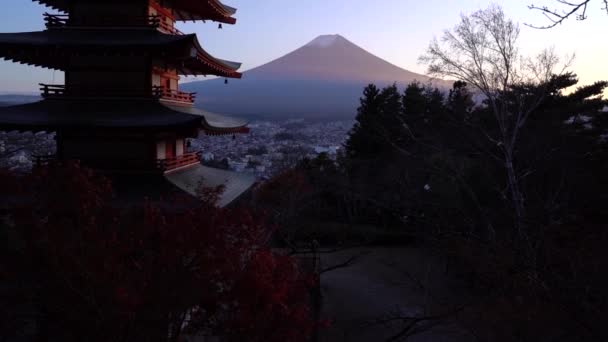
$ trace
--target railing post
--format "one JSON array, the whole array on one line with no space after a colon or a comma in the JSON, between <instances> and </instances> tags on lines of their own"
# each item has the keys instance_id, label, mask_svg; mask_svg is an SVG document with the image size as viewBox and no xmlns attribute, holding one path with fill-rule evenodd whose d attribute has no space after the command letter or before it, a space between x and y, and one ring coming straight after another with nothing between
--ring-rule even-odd
<instances>
[{"instance_id":1,"label":"railing post","mask_svg":"<svg viewBox=\"0 0 608 342\"><path fill-rule=\"evenodd\" d=\"M44 84L40 83L39 84L40 88L41 86L40 90L42 93L42 97L48 97L48 86Z\"/></svg>"},{"instance_id":2,"label":"railing post","mask_svg":"<svg viewBox=\"0 0 608 342\"><path fill-rule=\"evenodd\" d=\"M160 171L164 172L166 169L166 160L164 159L161 159L157 160L157 166Z\"/></svg>"}]
</instances>

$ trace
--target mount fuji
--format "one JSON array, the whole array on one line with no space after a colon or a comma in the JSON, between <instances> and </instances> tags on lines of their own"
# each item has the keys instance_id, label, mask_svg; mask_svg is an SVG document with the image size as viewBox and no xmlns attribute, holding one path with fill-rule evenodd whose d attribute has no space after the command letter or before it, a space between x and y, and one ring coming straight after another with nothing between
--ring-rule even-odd
<instances>
[{"instance_id":1,"label":"mount fuji","mask_svg":"<svg viewBox=\"0 0 608 342\"><path fill-rule=\"evenodd\" d=\"M316 38L309 43L286 55L268 63L245 72L241 80L230 80L226 86L223 79L185 83L181 85L182 90L197 92L197 105L210 111L255 118L279 119L286 118L333 119L354 119L363 88L370 82L380 86L396 83L401 87L413 81L418 81L425 84L430 82L435 86L442 88L451 88L451 82L439 80L432 80L427 76L411 72L396 66L370 53L339 35L324 35Z\"/></svg>"}]
</instances>

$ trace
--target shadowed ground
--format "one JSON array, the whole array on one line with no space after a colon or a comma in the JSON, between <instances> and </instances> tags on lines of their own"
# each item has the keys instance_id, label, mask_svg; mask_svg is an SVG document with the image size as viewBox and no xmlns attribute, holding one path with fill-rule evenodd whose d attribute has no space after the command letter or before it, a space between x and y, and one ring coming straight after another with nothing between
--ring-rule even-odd
<instances>
[{"instance_id":1,"label":"shadowed ground","mask_svg":"<svg viewBox=\"0 0 608 342\"><path fill-rule=\"evenodd\" d=\"M457 306L456 302L463 301L465 296L455 294L456 283L448 278L444 261L427 251L410 247L372 247L354 249L322 255L322 264L323 268L342 263L353 256L360 255L358 259L349 267L337 269L323 274L321 278L321 289L323 298L322 317L333 320L332 326L321 334L321 341L385 341L399 333L405 326L402 320L383 324L373 322L398 314L408 316L431 316L442 315ZM448 314L444 319L432 320L415 325L418 332L405 340L410 341L469 341L472 337L454 322L454 314Z\"/></svg>"}]
</instances>

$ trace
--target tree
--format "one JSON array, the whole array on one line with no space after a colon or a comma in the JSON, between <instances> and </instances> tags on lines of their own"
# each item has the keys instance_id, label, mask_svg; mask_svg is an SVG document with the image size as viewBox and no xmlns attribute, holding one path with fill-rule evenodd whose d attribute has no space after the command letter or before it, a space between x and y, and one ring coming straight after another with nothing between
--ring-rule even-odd
<instances>
[{"instance_id":1,"label":"tree","mask_svg":"<svg viewBox=\"0 0 608 342\"><path fill-rule=\"evenodd\" d=\"M399 201L395 201L396 185L402 177L403 164L402 159L396 159L396 163L387 164L378 169L378 161L391 159L397 155L410 154L403 149L407 136L403 134L404 130L403 121L403 102L397 86L393 84L380 90L374 85L370 85L364 89L355 124L350 132L344 146L345 157L341 162L348 184L344 190L345 196L350 204L346 206L348 215L351 219L362 220L365 216L369 219L376 218L380 213L378 207L385 207L380 211L386 214L386 209L390 207L392 211L397 211L396 206L400 205ZM370 201L376 202L373 206Z\"/></svg>"},{"instance_id":2,"label":"tree","mask_svg":"<svg viewBox=\"0 0 608 342\"><path fill-rule=\"evenodd\" d=\"M301 162L292 173L287 173L266 184L268 210L278 212L294 212L292 221L323 222L344 220L380 226L390 219L394 230L418 237L417 242L429 244L449 261L445 271L466 286L466 296L454 296L437 310L471 330L475 336L492 341L534 341L538 340L599 341L608 340L605 318L608 313L608 286L606 246L608 238L605 228L608 216L605 206L608 189L608 112L601 111L608 103L602 96L608 82L579 86L576 74L553 75L548 82L514 84L495 97L511 106L524 94L545 94L521 129L513 156L520 174L519 185L526 201L525 231L534 248L520 248L526 242L513 237L513 210L505 196L505 172L501 145L489 142L488 136L501 136L492 106L487 101L476 105L472 98L477 94L462 81L455 82L448 95L418 84L407 86L401 97L401 106L395 105L395 90L368 87L362 99L361 113L350 135L345 153L335 164L324 156ZM404 322L404 331L396 339L446 318L442 314L425 317L405 317L401 313L378 320ZM322 205L330 210L315 210Z\"/></svg>"},{"instance_id":3,"label":"tree","mask_svg":"<svg viewBox=\"0 0 608 342\"><path fill-rule=\"evenodd\" d=\"M552 28L560 24L569 18L574 16L578 20L586 20L588 8L591 3L595 4L596 1L588 0L571 2L573 1L559 0L555 1L563 8L559 9L551 9L547 6L537 6L533 4L528 6L530 9L539 11L551 22L547 25L543 26L527 25L535 28L546 29ZM608 14L608 0L602 0L603 5L602 10ZM599 0L597 2L599 4Z\"/></svg>"},{"instance_id":4,"label":"tree","mask_svg":"<svg viewBox=\"0 0 608 342\"><path fill-rule=\"evenodd\" d=\"M492 156L501 164L505 173L506 192L505 197L509 199L513 211L514 225L519 239L531 246L526 230L526 199L521 187L522 178L524 174L517 164L516 155L521 133L530 117L546 97L548 85L556 74L561 74L564 70L556 70L560 61L552 50L545 50L534 58L525 58L519 52L517 44L520 30L517 24L507 18L500 7L492 6L487 9L478 11L468 16L463 15L460 22L454 29L446 31L440 41L435 39L431 42L427 51L419 60L428 65L428 73L436 75L455 78L475 88L484 98L485 103L493 117L493 130L482 130L488 142L497 147L498 153Z\"/></svg>"},{"instance_id":5,"label":"tree","mask_svg":"<svg viewBox=\"0 0 608 342\"><path fill-rule=\"evenodd\" d=\"M378 142L374 135L374 129L367 129L367 126L375 126L374 122L378 114L381 102L380 95L380 90L374 85L370 83L363 91L363 96L360 100L360 105L357 110L356 121L351 131L345 144L345 148L348 154L355 154L359 156L366 156L371 158L378 150Z\"/></svg>"},{"instance_id":6,"label":"tree","mask_svg":"<svg viewBox=\"0 0 608 342\"><path fill-rule=\"evenodd\" d=\"M466 82L460 81L456 81L453 86L449 93L448 100L448 106L455 119L461 122L463 122L470 118L470 116L475 106L475 102L473 100L472 95L469 90Z\"/></svg>"},{"instance_id":7,"label":"tree","mask_svg":"<svg viewBox=\"0 0 608 342\"><path fill-rule=\"evenodd\" d=\"M243 208L219 209L213 202L213 190L205 190L207 201L198 202L186 197L177 196L166 202L144 201L130 205L113 201L111 185L108 180L76 164L36 169L32 175L24 176L5 175L14 186L1 189L0 197L15 199L5 210L7 221L16 241L22 241L23 249L3 251L0 261L0 274L10 286L0 289L2 301L2 317L14 318L16 322L32 320L27 312L35 312L35 334L39 340L62 341L179 341L188 336L219 336L228 341L306 341L315 325L309 310L309 290L312 278L300 269L293 258L271 252L266 244L272 231L268 229L265 218ZM0 334L8 336L13 332L8 328ZM10 306L5 299L13 299Z\"/></svg>"}]
</instances>

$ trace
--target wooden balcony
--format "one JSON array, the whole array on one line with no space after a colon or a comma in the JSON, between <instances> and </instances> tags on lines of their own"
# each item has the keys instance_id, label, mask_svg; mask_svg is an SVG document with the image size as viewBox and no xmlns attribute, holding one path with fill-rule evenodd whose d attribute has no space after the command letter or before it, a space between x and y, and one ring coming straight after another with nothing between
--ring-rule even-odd
<instances>
[{"instance_id":1,"label":"wooden balcony","mask_svg":"<svg viewBox=\"0 0 608 342\"><path fill-rule=\"evenodd\" d=\"M160 86L154 86L151 92L139 91L131 89L86 89L78 87L72 90L63 85L40 84L41 97L46 98L118 98L122 99L127 98L152 98L156 99L182 103L190 105L194 103L196 97L196 93L188 93L170 89Z\"/></svg>"},{"instance_id":2,"label":"wooden balcony","mask_svg":"<svg viewBox=\"0 0 608 342\"><path fill-rule=\"evenodd\" d=\"M84 165L100 171L116 173L125 172L159 173L165 173L186 167L200 164L201 156L201 152L187 153L178 157L157 160L151 165L149 159L147 162L143 159L108 159L92 160L83 161ZM41 167L52 165L60 161L56 155L46 155L42 156L34 156L34 166Z\"/></svg>"},{"instance_id":3,"label":"wooden balcony","mask_svg":"<svg viewBox=\"0 0 608 342\"><path fill-rule=\"evenodd\" d=\"M162 32L175 35L184 35L184 33L179 30L172 25L167 22L164 17L154 16L156 17L154 26Z\"/></svg>"},{"instance_id":4,"label":"wooden balcony","mask_svg":"<svg viewBox=\"0 0 608 342\"><path fill-rule=\"evenodd\" d=\"M196 97L196 93L192 93L182 92L178 90L167 89L166 87L158 86L153 86L153 92L154 96L160 99L171 101L180 102L190 104L194 103Z\"/></svg>"},{"instance_id":5,"label":"wooden balcony","mask_svg":"<svg viewBox=\"0 0 608 342\"><path fill-rule=\"evenodd\" d=\"M183 35L184 33L177 29L167 21L165 17L157 15L143 16L122 16L108 17L102 16L80 17L77 20L70 18L70 15L65 14L53 14L45 13L44 18L47 29L51 29L73 27L116 27L120 28L147 27L155 28L164 33L176 35Z\"/></svg>"},{"instance_id":6,"label":"wooden balcony","mask_svg":"<svg viewBox=\"0 0 608 342\"><path fill-rule=\"evenodd\" d=\"M69 22L69 15L53 15L48 13L44 13L43 16L44 17L45 25L47 29L56 28L62 28L68 26Z\"/></svg>"},{"instance_id":7,"label":"wooden balcony","mask_svg":"<svg viewBox=\"0 0 608 342\"><path fill-rule=\"evenodd\" d=\"M46 98L113 98L152 98L157 97L155 93L142 90L111 88L102 89L89 87L87 88L76 86L72 88L62 85L44 84L40 84L41 97Z\"/></svg>"},{"instance_id":8,"label":"wooden balcony","mask_svg":"<svg viewBox=\"0 0 608 342\"><path fill-rule=\"evenodd\" d=\"M163 159L157 160L157 165L158 169L164 172L167 172L189 166L200 164L201 157L200 152L195 153L188 153L178 157L173 158Z\"/></svg>"},{"instance_id":9,"label":"wooden balcony","mask_svg":"<svg viewBox=\"0 0 608 342\"><path fill-rule=\"evenodd\" d=\"M42 98L62 97L66 95L66 89L65 85L55 85L39 83Z\"/></svg>"}]
</instances>

